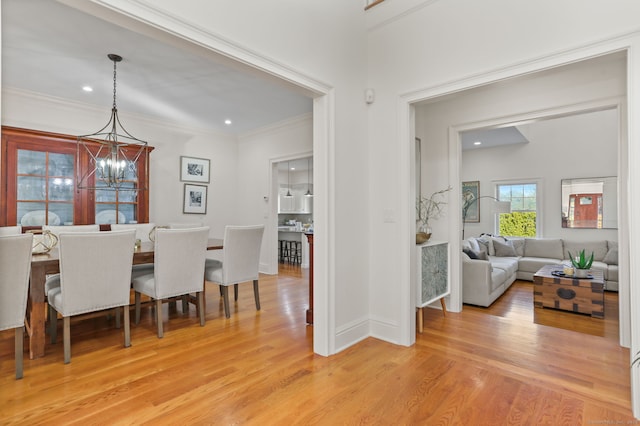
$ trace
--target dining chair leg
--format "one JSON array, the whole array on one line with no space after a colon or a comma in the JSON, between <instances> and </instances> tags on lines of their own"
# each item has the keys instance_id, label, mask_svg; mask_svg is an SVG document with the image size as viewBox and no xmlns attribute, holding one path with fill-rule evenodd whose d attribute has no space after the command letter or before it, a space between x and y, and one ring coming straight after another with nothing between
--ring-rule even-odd
<instances>
[{"instance_id":1,"label":"dining chair leg","mask_svg":"<svg viewBox=\"0 0 640 426\"><path fill-rule=\"evenodd\" d=\"M204 292L202 291L197 293L197 297L198 301L197 304L197 309L199 312L200 321L200 325L203 326L205 325L204 302Z\"/></svg>"},{"instance_id":2,"label":"dining chair leg","mask_svg":"<svg viewBox=\"0 0 640 426\"><path fill-rule=\"evenodd\" d=\"M155 304L156 308L157 328L158 338L162 338L163 336L163 332L162 311L162 301L161 299L157 299Z\"/></svg>"},{"instance_id":3,"label":"dining chair leg","mask_svg":"<svg viewBox=\"0 0 640 426\"><path fill-rule=\"evenodd\" d=\"M70 363L70 317L66 315L63 319L63 333L64 355L64 363L66 364Z\"/></svg>"},{"instance_id":4,"label":"dining chair leg","mask_svg":"<svg viewBox=\"0 0 640 426\"><path fill-rule=\"evenodd\" d=\"M120 311L120 307L116 307L115 310L115 324L118 329L121 327L121 323L120 318L121 314Z\"/></svg>"},{"instance_id":5,"label":"dining chair leg","mask_svg":"<svg viewBox=\"0 0 640 426\"><path fill-rule=\"evenodd\" d=\"M49 305L49 320L50 336L50 340L51 344L55 344L57 339L57 313L51 305Z\"/></svg>"},{"instance_id":6,"label":"dining chair leg","mask_svg":"<svg viewBox=\"0 0 640 426\"><path fill-rule=\"evenodd\" d=\"M230 318L229 300L228 295L228 286L221 286L221 289L223 293L223 300L225 315L226 318Z\"/></svg>"},{"instance_id":7,"label":"dining chair leg","mask_svg":"<svg viewBox=\"0 0 640 426\"><path fill-rule=\"evenodd\" d=\"M188 313L189 308L188 303L188 295L183 295L182 298L182 313L184 314Z\"/></svg>"},{"instance_id":8,"label":"dining chair leg","mask_svg":"<svg viewBox=\"0 0 640 426\"><path fill-rule=\"evenodd\" d=\"M124 306L124 347L129 347L131 346L130 339L130 310L128 306Z\"/></svg>"},{"instance_id":9,"label":"dining chair leg","mask_svg":"<svg viewBox=\"0 0 640 426\"><path fill-rule=\"evenodd\" d=\"M224 296L223 287L221 284L219 287L220 295L221 297Z\"/></svg>"},{"instance_id":10,"label":"dining chair leg","mask_svg":"<svg viewBox=\"0 0 640 426\"><path fill-rule=\"evenodd\" d=\"M135 315L134 322L136 325L139 324L140 320L140 301L141 297L139 292L136 291L134 295L135 303Z\"/></svg>"},{"instance_id":11,"label":"dining chair leg","mask_svg":"<svg viewBox=\"0 0 640 426\"><path fill-rule=\"evenodd\" d=\"M258 280L253 280L254 297L255 299L256 309L259 310L261 309L260 303L259 292L259 287Z\"/></svg>"},{"instance_id":12,"label":"dining chair leg","mask_svg":"<svg viewBox=\"0 0 640 426\"><path fill-rule=\"evenodd\" d=\"M234 301L237 302L238 298L238 292L239 292L238 288L238 284L234 284Z\"/></svg>"},{"instance_id":13,"label":"dining chair leg","mask_svg":"<svg viewBox=\"0 0 640 426\"><path fill-rule=\"evenodd\" d=\"M15 328L15 375L16 379L23 379L23 355L24 333L24 325L19 327Z\"/></svg>"}]
</instances>

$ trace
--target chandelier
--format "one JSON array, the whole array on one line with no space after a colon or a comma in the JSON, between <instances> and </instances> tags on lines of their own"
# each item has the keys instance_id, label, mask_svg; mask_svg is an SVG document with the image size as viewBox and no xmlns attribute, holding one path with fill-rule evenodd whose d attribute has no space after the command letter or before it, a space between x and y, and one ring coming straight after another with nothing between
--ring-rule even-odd
<instances>
[{"instance_id":1,"label":"chandelier","mask_svg":"<svg viewBox=\"0 0 640 426\"><path fill-rule=\"evenodd\" d=\"M78 176L77 185L78 189L105 190L125 190L129 191L146 190L147 179L142 180L138 179L140 173L148 177L148 156L147 149L148 143L136 138L126 131L119 120L116 102L116 66L118 62L122 61L122 57L115 54L107 54L108 58L113 62L113 104L110 119L103 128L92 134L77 137L77 149L76 156ZM81 176L81 154L88 155L89 159L89 167Z\"/></svg>"}]
</instances>

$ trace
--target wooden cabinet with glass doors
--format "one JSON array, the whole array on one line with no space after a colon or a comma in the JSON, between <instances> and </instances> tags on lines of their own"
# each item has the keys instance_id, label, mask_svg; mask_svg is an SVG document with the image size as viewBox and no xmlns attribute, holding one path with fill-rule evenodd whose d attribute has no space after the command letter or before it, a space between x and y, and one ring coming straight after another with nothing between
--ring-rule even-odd
<instances>
[{"instance_id":1,"label":"wooden cabinet with glass doors","mask_svg":"<svg viewBox=\"0 0 640 426\"><path fill-rule=\"evenodd\" d=\"M2 126L0 226L20 224L24 227L39 227L43 225L100 224L148 222L148 190L136 190L140 188L148 188L148 172L142 155L138 160L138 173L132 173L120 190L80 189L76 188L77 176L84 176L90 168L90 156L77 149L77 140L74 136ZM148 147L144 155L148 156L153 148Z\"/></svg>"}]
</instances>

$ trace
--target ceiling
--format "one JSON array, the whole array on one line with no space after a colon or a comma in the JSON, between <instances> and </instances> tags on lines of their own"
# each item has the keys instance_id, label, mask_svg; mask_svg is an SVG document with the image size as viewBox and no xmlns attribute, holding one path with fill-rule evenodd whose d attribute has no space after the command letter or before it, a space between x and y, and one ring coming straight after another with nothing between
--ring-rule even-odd
<instances>
[{"instance_id":1,"label":"ceiling","mask_svg":"<svg viewBox=\"0 0 640 426\"><path fill-rule=\"evenodd\" d=\"M2 88L29 92L104 107L106 122L113 102L113 63L106 55L112 52L125 58L117 66L117 107L122 119L127 114L140 115L163 121L201 129L208 129L236 135L248 132L270 124L312 112L312 99L294 87L264 74L229 63L228 59L201 48L185 45L185 41L176 39L166 43L168 35L163 33L163 41L158 37L152 37L153 31L135 32L52 0L2 0ZM86 84L94 90L89 93L82 90ZM232 125L224 125L227 119L232 121Z\"/></svg>"},{"instance_id":2,"label":"ceiling","mask_svg":"<svg viewBox=\"0 0 640 426\"><path fill-rule=\"evenodd\" d=\"M484 148L490 148L499 146L508 145L528 143L528 141L524 135L514 126L509 127L495 128L491 129L473 130L461 132L461 150L466 150Z\"/></svg>"}]
</instances>

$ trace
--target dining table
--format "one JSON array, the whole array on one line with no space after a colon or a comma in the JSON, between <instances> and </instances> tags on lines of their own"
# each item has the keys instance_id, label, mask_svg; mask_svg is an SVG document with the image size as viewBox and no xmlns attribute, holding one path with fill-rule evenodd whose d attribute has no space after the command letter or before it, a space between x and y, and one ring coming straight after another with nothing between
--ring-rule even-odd
<instances>
[{"instance_id":1,"label":"dining table","mask_svg":"<svg viewBox=\"0 0 640 426\"><path fill-rule=\"evenodd\" d=\"M45 298L44 288L47 275L59 273L60 269L59 249L55 247L48 252L32 255L28 302L25 324L29 341L29 355L31 359L42 357L45 353L45 325L47 306ZM135 247L133 257L132 264L146 264L154 262L154 255L155 243L150 241L142 241L139 247ZM223 239L209 238L207 245L207 250L219 250L223 248Z\"/></svg>"}]
</instances>

